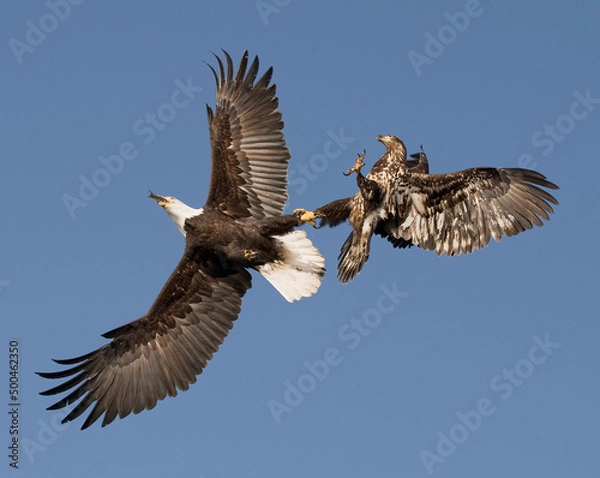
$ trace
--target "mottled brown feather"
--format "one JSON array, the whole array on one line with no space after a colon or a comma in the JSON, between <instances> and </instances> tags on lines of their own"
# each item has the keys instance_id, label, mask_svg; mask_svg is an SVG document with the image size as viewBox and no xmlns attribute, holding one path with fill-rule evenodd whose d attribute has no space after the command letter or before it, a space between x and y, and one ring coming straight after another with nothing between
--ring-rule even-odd
<instances>
[{"instance_id":1,"label":"mottled brown feather","mask_svg":"<svg viewBox=\"0 0 600 478\"><path fill-rule=\"evenodd\" d=\"M355 196L331 202L314 211L321 220L321 225L337 226L349 218L353 230L342 246L338 260L338 279L345 284L359 273L369 257L370 240L373 233L388 239L394 247L404 248L416 245L427 250L435 250L437 254L455 255L472 252L489 244L491 237L498 241L503 237L515 235L534 226L541 226L553 211L552 204L558 204L557 200L543 188L554 190L559 188L538 172L516 168L474 168L447 174L429 174L429 164L424 151L412 155L413 160L407 160L404 144L397 137L382 138L390 142L386 151L365 178L376 183L381 191L376 200L370 200L373 196L366 188L366 179L357 173L359 191Z\"/></svg>"},{"instance_id":2,"label":"mottled brown feather","mask_svg":"<svg viewBox=\"0 0 600 478\"><path fill-rule=\"evenodd\" d=\"M498 242L503 236L513 236L536 225L540 227L553 211L551 204L559 204L554 197L540 188L559 189L556 185L547 180L542 174L529 170L514 168L474 168L452 173L430 175L420 174L408 174L400 176L395 187L396 210L391 212L394 223L385 221L381 230L396 239L403 239L424 249L435 250L437 254L455 255L471 252L488 244L491 236Z\"/></svg>"}]
</instances>

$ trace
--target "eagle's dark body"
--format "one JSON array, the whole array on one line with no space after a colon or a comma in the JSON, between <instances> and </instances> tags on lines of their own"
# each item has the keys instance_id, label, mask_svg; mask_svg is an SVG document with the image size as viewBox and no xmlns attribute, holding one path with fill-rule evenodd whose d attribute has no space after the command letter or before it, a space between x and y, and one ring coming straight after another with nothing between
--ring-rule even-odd
<instances>
[{"instance_id":1,"label":"eagle's dark body","mask_svg":"<svg viewBox=\"0 0 600 478\"><path fill-rule=\"evenodd\" d=\"M286 215L256 219L250 218L232 219L221 212L212 208L205 207L203 214L187 219L185 224L186 236L186 247L196 249L202 252L205 257L213 256L215 260L228 261L233 261L245 267L255 269L265 264L282 259L277 240L274 236L284 236L293 230L302 223L296 215Z\"/></svg>"},{"instance_id":2,"label":"eagle's dark body","mask_svg":"<svg viewBox=\"0 0 600 478\"><path fill-rule=\"evenodd\" d=\"M402 141L394 136L379 136L388 149L365 178L361 173L362 158L357 159L357 166L349 171L356 171L359 192L352 197L338 200L314 210L322 225L336 226L348 219L352 227L352 232L343 245L339 256L338 277L343 284L349 281L362 269L369 256L371 235L374 233L386 238L396 247L407 247L415 245L427 250L435 250L437 254L456 255L470 252L488 245L491 236L498 242L502 236L511 236L537 225L542 226L542 219L548 220L553 210L550 204L558 204L557 200L542 188L559 189L541 174L530 170L515 168L474 168L447 174L428 174L428 163L424 152L413 155L414 161L409 163L406 159L406 150Z\"/></svg>"},{"instance_id":3,"label":"eagle's dark body","mask_svg":"<svg viewBox=\"0 0 600 478\"><path fill-rule=\"evenodd\" d=\"M217 56L218 72L211 68L217 85L217 98L215 112L207 106L212 156L212 167L208 198L203 208L194 209L173 198L150 194L162 206L185 236L186 244L183 256L147 313L139 319L103 334L112 341L85 356L55 362L72 367L62 371L38 374L48 379L67 379L62 384L41 393L47 395L68 392L66 396L48 409L59 409L79 401L62 422L74 420L92 407L82 427L87 428L104 414L102 425L155 406L158 401L188 389L218 349L240 313L242 298L251 285L250 269L256 269L290 302L315 293L325 272L323 259L301 230L294 230L301 222L297 216L282 216L287 196L287 171L290 155L283 136L283 124L274 85L270 84L272 68L257 80L258 57L249 66L247 51L243 56L236 75L230 56L225 52L226 67Z\"/></svg>"}]
</instances>

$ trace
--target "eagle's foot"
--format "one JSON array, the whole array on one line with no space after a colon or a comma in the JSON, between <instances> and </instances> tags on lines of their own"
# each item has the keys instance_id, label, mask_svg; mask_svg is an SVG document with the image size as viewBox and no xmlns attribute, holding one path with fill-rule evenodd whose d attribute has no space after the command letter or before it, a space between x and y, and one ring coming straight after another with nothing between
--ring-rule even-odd
<instances>
[{"instance_id":1,"label":"eagle's foot","mask_svg":"<svg viewBox=\"0 0 600 478\"><path fill-rule=\"evenodd\" d=\"M367 150L363 150L363 152L357 156L354 166L344 173L345 176L348 176L355 172L360 173L361 168L364 167L364 162L363 160L365 156Z\"/></svg>"},{"instance_id":2,"label":"eagle's foot","mask_svg":"<svg viewBox=\"0 0 600 478\"><path fill-rule=\"evenodd\" d=\"M244 258L248 260L252 260L256 258L258 254L256 251L250 250L244 250Z\"/></svg>"},{"instance_id":3,"label":"eagle's foot","mask_svg":"<svg viewBox=\"0 0 600 478\"><path fill-rule=\"evenodd\" d=\"M294 215L298 216L300 221L304 223L308 223L313 227L317 227L316 220L318 217L314 212L310 211L306 211L305 209L300 208L293 211Z\"/></svg>"}]
</instances>

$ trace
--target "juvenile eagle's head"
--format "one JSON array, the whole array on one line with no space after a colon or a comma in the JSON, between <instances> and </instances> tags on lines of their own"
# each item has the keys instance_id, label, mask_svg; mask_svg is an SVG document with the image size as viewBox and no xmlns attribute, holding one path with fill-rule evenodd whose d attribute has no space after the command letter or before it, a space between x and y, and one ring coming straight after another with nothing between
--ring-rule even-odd
<instances>
[{"instance_id":1,"label":"juvenile eagle's head","mask_svg":"<svg viewBox=\"0 0 600 478\"><path fill-rule=\"evenodd\" d=\"M397 137L393 135L380 135L375 138L387 147L389 150L393 150L404 149L405 151L405 146L403 142Z\"/></svg>"}]
</instances>

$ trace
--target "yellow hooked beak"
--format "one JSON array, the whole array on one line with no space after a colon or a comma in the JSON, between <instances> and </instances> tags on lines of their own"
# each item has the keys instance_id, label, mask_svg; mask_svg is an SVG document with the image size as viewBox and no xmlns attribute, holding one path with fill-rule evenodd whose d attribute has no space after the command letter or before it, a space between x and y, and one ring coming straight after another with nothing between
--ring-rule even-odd
<instances>
[{"instance_id":1,"label":"yellow hooked beak","mask_svg":"<svg viewBox=\"0 0 600 478\"><path fill-rule=\"evenodd\" d=\"M165 197L158 195L154 194L152 191L148 191L150 192L149 197L155 200L159 206L164 207L168 204L169 204L169 200Z\"/></svg>"}]
</instances>

